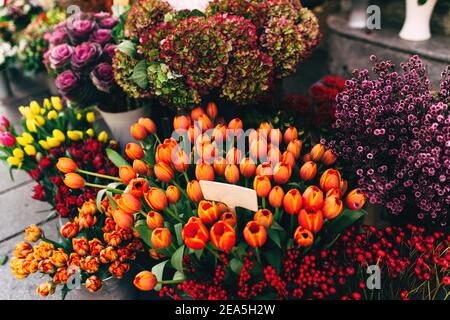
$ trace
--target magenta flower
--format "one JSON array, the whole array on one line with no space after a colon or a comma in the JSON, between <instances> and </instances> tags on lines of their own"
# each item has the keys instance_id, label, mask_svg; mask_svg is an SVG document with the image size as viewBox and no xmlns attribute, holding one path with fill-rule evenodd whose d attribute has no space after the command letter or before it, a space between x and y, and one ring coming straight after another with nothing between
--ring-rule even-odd
<instances>
[{"instance_id":1,"label":"magenta flower","mask_svg":"<svg viewBox=\"0 0 450 320\"><path fill-rule=\"evenodd\" d=\"M90 36L94 31L97 27L97 25L94 21L87 19L80 19L80 16L77 16L70 18L66 26L67 31L69 35L73 42L77 43L81 43L89 39Z\"/></svg>"},{"instance_id":2,"label":"magenta flower","mask_svg":"<svg viewBox=\"0 0 450 320\"><path fill-rule=\"evenodd\" d=\"M76 90L79 88L80 84L80 80L78 76L71 70L67 70L58 75L55 81L56 86L61 93L65 96L70 97L76 96Z\"/></svg>"},{"instance_id":3,"label":"magenta flower","mask_svg":"<svg viewBox=\"0 0 450 320\"><path fill-rule=\"evenodd\" d=\"M15 145L16 141L15 137L9 132L0 132L0 145L4 146L5 147L12 147Z\"/></svg>"},{"instance_id":4,"label":"magenta flower","mask_svg":"<svg viewBox=\"0 0 450 320\"><path fill-rule=\"evenodd\" d=\"M110 43L112 38L111 34L111 30L105 29L97 29L92 35L90 40L98 43L102 45L102 46L108 44L106 43Z\"/></svg>"},{"instance_id":5,"label":"magenta flower","mask_svg":"<svg viewBox=\"0 0 450 320\"><path fill-rule=\"evenodd\" d=\"M0 132L3 131L8 131L10 127L10 123L9 121L5 116L1 115L0 116Z\"/></svg>"},{"instance_id":6,"label":"magenta flower","mask_svg":"<svg viewBox=\"0 0 450 320\"><path fill-rule=\"evenodd\" d=\"M71 63L74 70L77 71L89 70L97 63L100 56L101 56L102 52L101 46L97 43L91 42L86 42L76 46L71 59Z\"/></svg>"},{"instance_id":7,"label":"magenta flower","mask_svg":"<svg viewBox=\"0 0 450 320\"><path fill-rule=\"evenodd\" d=\"M48 57L48 62L50 63L50 67L53 69L59 69L65 67L70 61L72 57L74 51L73 47L67 44L63 43L52 48Z\"/></svg>"},{"instance_id":8,"label":"magenta flower","mask_svg":"<svg viewBox=\"0 0 450 320\"><path fill-rule=\"evenodd\" d=\"M102 63L98 65L97 65L91 73L90 76L93 83L99 91L109 92L114 83L115 83L114 79L114 75L112 67L109 63Z\"/></svg>"}]
</instances>

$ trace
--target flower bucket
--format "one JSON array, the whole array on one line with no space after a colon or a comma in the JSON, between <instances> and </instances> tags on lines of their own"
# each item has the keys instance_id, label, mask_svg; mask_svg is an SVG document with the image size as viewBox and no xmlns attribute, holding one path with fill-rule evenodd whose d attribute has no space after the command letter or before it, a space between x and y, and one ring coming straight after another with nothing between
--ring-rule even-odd
<instances>
[{"instance_id":1,"label":"flower bucket","mask_svg":"<svg viewBox=\"0 0 450 320\"><path fill-rule=\"evenodd\" d=\"M100 109L97 109L107 125L114 139L118 141L120 145L124 146L128 143L134 140L130 133L130 126L134 123L141 117L145 116L147 111L146 107L142 107L131 111L124 112L114 113L107 112Z\"/></svg>"},{"instance_id":2,"label":"flower bucket","mask_svg":"<svg viewBox=\"0 0 450 320\"><path fill-rule=\"evenodd\" d=\"M399 35L402 39L413 41L422 41L427 40L431 38L430 26L430 22L433 11L436 4L438 0L427 0L425 4L421 5L419 4L419 0L406 0L406 16L404 24L402 29Z\"/></svg>"},{"instance_id":3,"label":"flower bucket","mask_svg":"<svg viewBox=\"0 0 450 320\"><path fill-rule=\"evenodd\" d=\"M102 288L98 291L94 293L89 292L84 286L80 287L82 288L70 290L65 299L68 300L133 300L136 296L136 291L132 283L132 279L126 276L122 279L110 278L103 281Z\"/></svg>"}]
</instances>

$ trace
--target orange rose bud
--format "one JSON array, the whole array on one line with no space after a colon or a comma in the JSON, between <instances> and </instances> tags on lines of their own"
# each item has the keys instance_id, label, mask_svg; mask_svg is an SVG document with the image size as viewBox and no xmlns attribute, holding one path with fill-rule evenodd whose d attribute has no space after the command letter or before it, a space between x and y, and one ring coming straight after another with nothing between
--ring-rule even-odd
<instances>
[{"instance_id":1,"label":"orange rose bud","mask_svg":"<svg viewBox=\"0 0 450 320\"><path fill-rule=\"evenodd\" d=\"M135 143L128 143L125 148L125 152L128 157L132 160L141 159L143 158L144 154L143 150L141 146Z\"/></svg>"},{"instance_id":2,"label":"orange rose bud","mask_svg":"<svg viewBox=\"0 0 450 320\"><path fill-rule=\"evenodd\" d=\"M199 107L194 108L191 112L191 117L193 121L197 121L197 120L200 116L205 115L205 113L203 109L204 108Z\"/></svg>"},{"instance_id":3,"label":"orange rose bud","mask_svg":"<svg viewBox=\"0 0 450 320\"><path fill-rule=\"evenodd\" d=\"M302 140L296 139L290 141L287 147L287 151L291 152L294 155L295 159L299 159L301 153L303 142L302 144Z\"/></svg>"},{"instance_id":4,"label":"orange rose bud","mask_svg":"<svg viewBox=\"0 0 450 320\"><path fill-rule=\"evenodd\" d=\"M226 181L230 184L237 184L238 181L240 176L238 167L237 166L233 164L228 164L225 171L225 175Z\"/></svg>"},{"instance_id":5,"label":"orange rose bud","mask_svg":"<svg viewBox=\"0 0 450 320\"><path fill-rule=\"evenodd\" d=\"M211 224L215 222L219 217L219 212L217 206L211 202L203 200L199 203L198 212L198 216L204 224Z\"/></svg>"},{"instance_id":6,"label":"orange rose bud","mask_svg":"<svg viewBox=\"0 0 450 320\"><path fill-rule=\"evenodd\" d=\"M78 229L78 225L72 222L67 222L66 224L61 227L60 232L61 236L65 238L66 239L70 239L76 236L79 230Z\"/></svg>"},{"instance_id":7,"label":"orange rose bud","mask_svg":"<svg viewBox=\"0 0 450 320\"><path fill-rule=\"evenodd\" d=\"M254 216L254 221L258 222L258 223L266 228L269 228L271 225L273 221L273 215L271 211L267 209L263 209L256 212Z\"/></svg>"},{"instance_id":8,"label":"orange rose bud","mask_svg":"<svg viewBox=\"0 0 450 320\"><path fill-rule=\"evenodd\" d=\"M204 198L203 195L199 182L197 180L193 180L189 182L186 189L188 196L190 200L196 203L198 203Z\"/></svg>"},{"instance_id":9,"label":"orange rose bud","mask_svg":"<svg viewBox=\"0 0 450 320\"><path fill-rule=\"evenodd\" d=\"M68 187L72 189L79 189L84 187L85 185L85 181L83 177L76 173L67 173L65 176L64 180L64 184Z\"/></svg>"},{"instance_id":10,"label":"orange rose bud","mask_svg":"<svg viewBox=\"0 0 450 320\"><path fill-rule=\"evenodd\" d=\"M225 221L224 222L229 224L231 227L235 227L237 223L237 218L235 213L233 212L224 212L221 216L221 221Z\"/></svg>"},{"instance_id":11,"label":"orange rose bud","mask_svg":"<svg viewBox=\"0 0 450 320\"><path fill-rule=\"evenodd\" d=\"M268 196L271 190L271 183L268 177L266 176L261 176L257 175L254 180L253 187L254 185L254 189L259 197L264 198Z\"/></svg>"},{"instance_id":12,"label":"orange rose bud","mask_svg":"<svg viewBox=\"0 0 450 320\"><path fill-rule=\"evenodd\" d=\"M154 211L150 211L147 215L146 222L149 229L153 230L158 228L162 228L164 225L164 220L163 216L159 213Z\"/></svg>"},{"instance_id":13,"label":"orange rose bud","mask_svg":"<svg viewBox=\"0 0 450 320\"><path fill-rule=\"evenodd\" d=\"M181 116L175 116L173 120L173 126L175 131L184 131L188 129L191 124L191 119L189 116L183 115L179 115Z\"/></svg>"},{"instance_id":14,"label":"orange rose bud","mask_svg":"<svg viewBox=\"0 0 450 320\"><path fill-rule=\"evenodd\" d=\"M201 180L214 181L214 170L212 166L208 163L204 161L199 161L196 166L195 172L196 178L197 180Z\"/></svg>"},{"instance_id":15,"label":"orange rose bud","mask_svg":"<svg viewBox=\"0 0 450 320\"><path fill-rule=\"evenodd\" d=\"M274 167L273 176L273 178L276 183L282 185L287 183L291 177L292 171L291 166L287 165L286 163L280 162Z\"/></svg>"},{"instance_id":16,"label":"orange rose bud","mask_svg":"<svg viewBox=\"0 0 450 320\"><path fill-rule=\"evenodd\" d=\"M140 140L144 140L147 136L147 130L143 126L138 123L135 123L131 125L130 129L130 133L133 138L140 141Z\"/></svg>"},{"instance_id":17,"label":"orange rose bud","mask_svg":"<svg viewBox=\"0 0 450 320\"><path fill-rule=\"evenodd\" d=\"M144 195L144 197L146 201L150 206L153 210L160 211L164 210L167 206L167 198L164 192L161 190L157 188L153 187L154 188L150 188L148 192Z\"/></svg>"},{"instance_id":18,"label":"orange rose bud","mask_svg":"<svg viewBox=\"0 0 450 320\"><path fill-rule=\"evenodd\" d=\"M120 198L116 201L118 208L122 210L124 213L132 215L133 214L137 212L141 209L142 205L139 199L136 197L132 195L127 193L123 193Z\"/></svg>"},{"instance_id":19,"label":"orange rose bud","mask_svg":"<svg viewBox=\"0 0 450 320\"><path fill-rule=\"evenodd\" d=\"M191 218L186 225L182 228L182 237L183 241L188 248L195 250L200 250L205 248L206 244L209 239L209 233L207 229L202 222L198 219Z\"/></svg>"},{"instance_id":20,"label":"orange rose bud","mask_svg":"<svg viewBox=\"0 0 450 320\"><path fill-rule=\"evenodd\" d=\"M60 158L59 158L57 163L56 166L58 170L62 173L66 174L69 173L73 173L77 171L78 169L77 164L72 159L64 157Z\"/></svg>"},{"instance_id":21,"label":"orange rose bud","mask_svg":"<svg viewBox=\"0 0 450 320\"><path fill-rule=\"evenodd\" d=\"M143 178L135 178L130 181L128 185L128 189L130 194L137 198L141 197L148 191L149 187L148 182Z\"/></svg>"},{"instance_id":22,"label":"orange rose bud","mask_svg":"<svg viewBox=\"0 0 450 320\"><path fill-rule=\"evenodd\" d=\"M284 209L288 214L293 215L298 214L303 206L303 202L301 194L299 190L295 189L292 189L288 191L284 197L283 201L283 205Z\"/></svg>"},{"instance_id":23,"label":"orange rose bud","mask_svg":"<svg viewBox=\"0 0 450 320\"><path fill-rule=\"evenodd\" d=\"M324 193L328 192L331 189L339 189L341 185L341 176L338 170L332 169L327 169L322 175L320 179L320 186Z\"/></svg>"},{"instance_id":24,"label":"orange rose bud","mask_svg":"<svg viewBox=\"0 0 450 320\"><path fill-rule=\"evenodd\" d=\"M42 297L48 297L46 296L51 295L55 292L56 284L52 282L48 281L46 281L46 282L39 285L36 289L36 293L40 295Z\"/></svg>"},{"instance_id":25,"label":"orange rose bud","mask_svg":"<svg viewBox=\"0 0 450 320\"><path fill-rule=\"evenodd\" d=\"M213 245L218 249L227 253L233 248L236 242L236 233L233 227L227 223L223 221L219 221L211 227L210 234L210 238Z\"/></svg>"},{"instance_id":26,"label":"orange rose bud","mask_svg":"<svg viewBox=\"0 0 450 320\"><path fill-rule=\"evenodd\" d=\"M156 177L159 181L167 183L169 183L173 180L174 176L174 172L171 167L167 164L163 162L158 162L160 163L155 164L153 169Z\"/></svg>"},{"instance_id":27,"label":"orange rose bud","mask_svg":"<svg viewBox=\"0 0 450 320\"><path fill-rule=\"evenodd\" d=\"M226 159L222 157L214 159L214 162L213 167L215 172L220 176L224 176L227 163Z\"/></svg>"},{"instance_id":28,"label":"orange rose bud","mask_svg":"<svg viewBox=\"0 0 450 320\"><path fill-rule=\"evenodd\" d=\"M303 204L303 205L307 210L314 211L319 210L322 208L323 204L323 194L322 190L315 186L309 186L304 192L302 196Z\"/></svg>"},{"instance_id":29,"label":"orange rose bud","mask_svg":"<svg viewBox=\"0 0 450 320\"><path fill-rule=\"evenodd\" d=\"M215 119L217 117L218 111L217 105L213 102L209 102L207 106L207 114L211 119Z\"/></svg>"},{"instance_id":30,"label":"orange rose bud","mask_svg":"<svg viewBox=\"0 0 450 320\"><path fill-rule=\"evenodd\" d=\"M322 211L323 215L327 220L331 220L335 218L341 214L344 208L343 203L340 198L333 196L331 197L326 197L323 204Z\"/></svg>"},{"instance_id":31,"label":"orange rose bud","mask_svg":"<svg viewBox=\"0 0 450 320\"><path fill-rule=\"evenodd\" d=\"M280 208L283 204L284 195L285 195L284 191L281 187L277 186L275 186L270 192L268 197L270 205L275 208Z\"/></svg>"},{"instance_id":32,"label":"orange rose bud","mask_svg":"<svg viewBox=\"0 0 450 320\"><path fill-rule=\"evenodd\" d=\"M134 169L132 167L128 166L120 166L119 169L119 176L122 181L123 182L127 184L131 182L130 181L136 177L136 173Z\"/></svg>"},{"instance_id":33,"label":"orange rose bud","mask_svg":"<svg viewBox=\"0 0 450 320\"><path fill-rule=\"evenodd\" d=\"M364 205L366 201L366 197L364 193L360 190L359 189L355 189L351 191L350 191L346 198L346 203L347 207L351 210L357 210L361 209Z\"/></svg>"},{"instance_id":34,"label":"orange rose bud","mask_svg":"<svg viewBox=\"0 0 450 320\"><path fill-rule=\"evenodd\" d=\"M256 169L256 165L254 161L250 158L244 158L241 162L239 168L240 172L244 177L249 178L255 175Z\"/></svg>"},{"instance_id":35,"label":"orange rose bud","mask_svg":"<svg viewBox=\"0 0 450 320\"><path fill-rule=\"evenodd\" d=\"M153 120L147 117L142 117L138 119L138 124L145 128L145 129L149 134L153 134L155 133L157 129L156 125Z\"/></svg>"},{"instance_id":36,"label":"orange rose bud","mask_svg":"<svg viewBox=\"0 0 450 320\"><path fill-rule=\"evenodd\" d=\"M244 229L243 234L246 241L251 247L257 248L262 247L265 243L267 239L267 232L264 226L260 225L258 222L254 221L249 221Z\"/></svg>"},{"instance_id":37,"label":"orange rose bud","mask_svg":"<svg viewBox=\"0 0 450 320\"><path fill-rule=\"evenodd\" d=\"M317 144L310 150L311 160L312 160L316 162L321 161L322 158L325 152L325 147L321 143Z\"/></svg>"},{"instance_id":38,"label":"orange rose bud","mask_svg":"<svg viewBox=\"0 0 450 320\"><path fill-rule=\"evenodd\" d=\"M287 128L284 134L284 142L287 144L292 141L298 138L298 132L296 128L292 126L289 126L291 127Z\"/></svg>"},{"instance_id":39,"label":"orange rose bud","mask_svg":"<svg viewBox=\"0 0 450 320\"><path fill-rule=\"evenodd\" d=\"M299 246L302 247L308 247L312 245L314 241L314 237L312 233L312 232L305 228L300 226L296 230L294 234L294 239Z\"/></svg>"},{"instance_id":40,"label":"orange rose bud","mask_svg":"<svg viewBox=\"0 0 450 320\"><path fill-rule=\"evenodd\" d=\"M153 230L151 237L151 242L154 247L158 249L164 249L170 246L171 244L171 234L168 228L157 228Z\"/></svg>"},{"instance_id":41,"label":"orange rose bud","mask_svg":"<svg viewBox=\"0 0 450 320\"><path fill-rule=\"evenodd\" d=\"M331 149L329 149L324 152L324 153L321 160L324 165L329 166L335 163L337 159L337 157Z\"/></svg>"},{"instance_id":42,"label":"orange rose bud","mask_svg":"<svg viewBox=\"0 0 450 320\"><path fill-rule=\"evenodd\" d=\"M317 172L317 166L315 162L313 161L309 161L305 163L304 163L300 169L300 176L302 180L306 181L311 180L316 176Z\"/></svg>"},{"instance_id":43,"label":"orange rose bud","mask_svg":"<svg viewBox=\"0 0 450 320\"><path fill-rule=\"evenodd\" d=\"M140 290L143 291L149 291L153 290L156 286L158 282L158 281L155 275L149 271L142 271L136 275L133 281L134 286Z\"/></svg>"},{"instance_id":44,"label":"orange rose bud","mask_svg":"<svg viewBox=\"0 0 450 320\"><path fill-rule=\"evenodd\" d=\"M133 215L128 214L123 211L119 209L117 209L113 211L112 216L114 220L115 223L122 229L126 230L130 230L133 225L134 221L134 219Z\"/></svg>"},{"instance_id":45,"label":"orange rose bud","mask_svg":"<svg viewBox=\"0 0 450 320\"><path fill-rule=\"evenodd\" d=\"M299 212L298 218L298 222L300 226L314 233L316 233L320 231L323 225L323 215L321 211L321 210L309 212L307 210L303 209Z\"/></svg>"},{"instance_id":46,"label":"orange rose bud","mask_svg":"<svg viewBox=\"0 0 450 320\"><path fill-rule=\"evenodd\" d=\"M180 191L176 186L170 185L166 190L166 196L170 204L175 204L179 201L181 194L180 195Z\"/></svg>"}]
</instances>

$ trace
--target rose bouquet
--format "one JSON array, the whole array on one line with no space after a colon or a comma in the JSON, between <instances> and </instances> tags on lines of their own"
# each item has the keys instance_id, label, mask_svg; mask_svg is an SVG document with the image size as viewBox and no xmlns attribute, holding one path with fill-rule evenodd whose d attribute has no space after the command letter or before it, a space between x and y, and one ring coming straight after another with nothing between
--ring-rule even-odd
<instances>
[{"instance_id":1,"label":"rose bouquet","mask_svg":"<svg viewBox=\"0 0 450 320\"><path fill-rule=\"evenodd\" d=\"M114 203L113 219L121 228L136 230L159 263L153 266L152 270L139 273L133 282L141 290L161 289L161 285L180 284L189 279L189 270L206 279L214 277L216 266L237 277L248 258L257 266L254 276L263 279L263 268L271 266L277 275L282 271L282 262L289 249L298 248L304 253L312 248L331 243L343 229L364 217L365 195L357 189L347 192L347 183L338 170L331 167L336 160L335 155L319 143L306 153L302 151L302 141L298 139L298 130L292 126L283 131L263 122L258 129L244 132L242 120L236 118L225 124L218 118L216 125L217 107L211 102L206 111L201 108L192 109L191 116L178 116L173 119L174 132L171 138L161 141L156 132L156 126L150 118L142 118L130 128L130 132L141 144L129 143L124 151L130 163L112 150L107 151L111 161L118 166L121 183L99 186L85 180L92 174L81 169L68 159L60 159L57 166L65 175L64 183L70 188L101 187L96 197L99 204L106 197ZM231 276L228 280L230 287L238 284ZM211 195L215 188L222 188L221 192ZM236 192L233 197L226 197L228 193ZM241 203L235 203L236 196ZM118 177L110 177L113 182Z\"/></svg>"},{"instance_id":2,"label":"rose bouquet","mask_svg":"<svg viewBox=\"0 0 450 320\"><path fill-rule=\"evenodd\" d=\"M331 144L341 157L347 168L352 168L362 190L367 193L369 200L372 204L382 205L394 215L405 216L407 220L416 219L425 223L433 222L437 226L446 226L448 222L448 210L450 203L449 169L450 153L449 145L450 137L449 91L450 75L449 68L444 71L440 91L431 91L424 64L415 56L401 65L402 71L397 71L391 61L376 61L376 57L372 56L375 65L373 69L376 77L372 78L368 70L355 71L355 78L347 81L345 90L337 96L336 135Z\"/></svg>"},{"instance_id":3,"label":"rose bouquet","mask_svg":"<svg viewBox=\"0 0 450 320\"><path fill-rule=\"evenodd\" d=\"M165 0L141 0L135 2L128 13L124 28L124 35L127 39L119 45L113 64L116 81L129 96L136 98L149 96L156 97L166 105L179 109L191 108L201 102L202 98L210 94L220 97L237 104L250 104L256 102L270 93L275 78L283 78L294 72L297 65L307 56L320 40L320 34L317 20L313 13L302 7L299 1L225 1L212 1L204 13L198 10L185 10L177 11Z\"/></svg>"},{"instance_id":4,"label":"rose bouquet","mask_svg":"<svg viewBox=\"0 0 450 320\"><path fill-rule=\"evenodd\" d=\"M35 101L31 102L30 106L18 108L24 117L22 134L18 134L5 117L0 117L0 150L3 154L0 159L5 160L10 167L11 175L13 169L25 170L37 183L34 189L34 199L50 203L57 213L63 217L72 216L78 213L77 208L85 201L96 197L95 190L88 188L82 191L72 191L64 185L62 177L54 166L60 157L69 156L76 161L77 165L84 167L99 174L115 174L117 170L106 156L105 149L108 147L118 149L117 143L108 142L107 132L100 132L96 138L96 130L92 127L95 120L94 113L88 110L82 110L78 112L70 108L65 107L58 97L53 97L49 99L45 99L42 107Z\"/></svg>"}]
</instances>

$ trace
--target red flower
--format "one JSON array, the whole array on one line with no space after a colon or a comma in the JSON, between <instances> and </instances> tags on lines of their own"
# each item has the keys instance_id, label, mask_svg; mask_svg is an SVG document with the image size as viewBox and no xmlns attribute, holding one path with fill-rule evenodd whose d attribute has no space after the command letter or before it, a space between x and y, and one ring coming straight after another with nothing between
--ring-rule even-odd
<instances>
[{"instance_id":1,"label":"red flower","mask_svg":"<svg viewBox=\"0 0 450 320\"><path fill-rule=\"evenodd\" d=\"M45 190L43 186L39 184L38 184L33 187L34 194L33 192L32 198L39 201L45 201L46 199L46 195Z\"/></svg>"}]
</instances>

